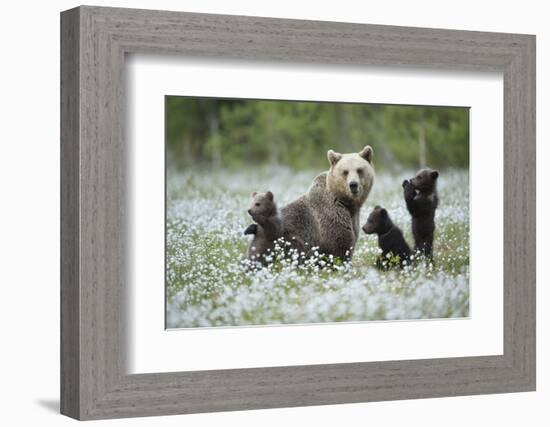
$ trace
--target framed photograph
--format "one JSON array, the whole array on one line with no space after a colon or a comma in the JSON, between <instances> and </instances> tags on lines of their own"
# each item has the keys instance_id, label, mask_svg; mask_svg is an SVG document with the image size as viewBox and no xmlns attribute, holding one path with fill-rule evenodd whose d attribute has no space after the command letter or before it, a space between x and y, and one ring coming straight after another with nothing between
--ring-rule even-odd
<instances>
[{"instance_id":1,"label":"framed photograph","mask_svg":"<svg viewBox=\"0 0 550 427\"><path fill-rule=\"evenodd\" d=\"M313 405L535 390L535 36L82 6L61 13L61 413L81 420Z\"/></svg>"},{"instance_id":2,"label":"framed photograph","mask_svg":"<svg viewBox=\"0 0 550 427\"><path fill-rule=\"evenodd\" d=\"M422 319L463 318L470 315L469 282L470 268L469 209L469 107L390 105L166 96L166 212L166 328L180 328ZM368 211L361 220L359 211Z\"/></svg>"}]
</instances>

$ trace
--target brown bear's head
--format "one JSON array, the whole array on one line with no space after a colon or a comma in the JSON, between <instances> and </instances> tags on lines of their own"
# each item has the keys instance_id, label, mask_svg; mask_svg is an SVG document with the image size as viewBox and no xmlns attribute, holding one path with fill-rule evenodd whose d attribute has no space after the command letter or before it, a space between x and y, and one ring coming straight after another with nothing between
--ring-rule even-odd
<instances>
[{"instance_id":1,"label":"brown bear's head","mask_svg":"<svg viewBox=\"0 0 550 427\"><path fill-rule=\"evenodd\" d=\"M254 192L251 194L252 200L248 212L251 216L260 215L268 217L276 213L276 205L274 201L274 195L270 190L265 193Z\"/></svg>"},{"instance_id":2,"label":"brown bear's head","mask_svg":"<svg viewBox=\"0 0 550 427\"><path fill-rule=\"evenodd\" d=\"M383 234L390 230L392 226L391 220L386 209L382 207L377 205L369 215L366 223L362 227L363 231L367 234Z\"/></svg>"},{"instance_id":3,"label":"brown bear's head","mask_svg":"<svg viewBox=\"0 0 550 427\"><path fill-rule=\"evenodd\" d=\"M419 171L416 174L410 181L413 187L420 192L425 193L432 193L436 187L437 180L439 176L439 172L432 169L427 168Z\"/></svg>"},{"instance_id":4,"label":"brown bear's head","mask_svg":"<svg viewBox=\"0 0 550 427\"><path fill-rule=\"evenodd\" d=\"M331 150L328 151L327 156L330 164L330 168L327 177L327 189L339 200L345 204L359 207L364 203L368 196L372 187L375 173L373 164L372 163L373 151L370 146L366 146L358 153L341 154Z\"/></svg>"}]
</instances>

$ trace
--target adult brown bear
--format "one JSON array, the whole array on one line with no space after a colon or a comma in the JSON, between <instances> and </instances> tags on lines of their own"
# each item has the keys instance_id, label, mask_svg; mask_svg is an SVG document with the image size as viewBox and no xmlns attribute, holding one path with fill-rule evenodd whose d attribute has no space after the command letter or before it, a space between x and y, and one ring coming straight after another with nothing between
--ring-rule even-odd
<instances>
[{"instance_id":1,"label":"adult brown bear","mask_svg":"<svg viewBox=\"0 0 550 427\"><path fill-rule=\"evenodd\" d=\"M343 260L349 260L352 256L355 245L360 232L359 216L361 207L366 200L372 187L375 173L372 162L373 152L371 146L366 146L358 153L339 154L330 149L327 154L331 169L318 175L306 193L280 210L281 217L283 224L283 236L295 248L306 253L313 247L318 247L319 252L328 255L332 255Z\"/></svg>"}]
</instances>

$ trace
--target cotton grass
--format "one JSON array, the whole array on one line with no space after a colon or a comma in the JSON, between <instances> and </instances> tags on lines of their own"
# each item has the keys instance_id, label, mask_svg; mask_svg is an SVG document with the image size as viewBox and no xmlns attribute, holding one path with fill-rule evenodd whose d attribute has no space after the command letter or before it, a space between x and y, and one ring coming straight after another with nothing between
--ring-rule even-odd
<instances>
[{"instance_id":1,"label":"cotton grass","mask_svg":"<svg viewBox=\"0 0 550 427\"><path fill-rule=\"evenodd\" d=\"M469 182L466 171L443 171L439 181L440 206L436 212L435 261L434 266L419 262L400 270L380 271L373 266L379 251L376 237L361 234L351 264L334 263L310 250L308 255L296 253L285 259L278 258L269 268L255 268L244 260L249 238L242 233L251 220L246 213L252 191L273 191L277 204L282 206L305 192L315 176L315 172L294 172L284 168L270 168L257 171L233 172L223 170L201 175L198 171L177 172L169 170L167 186L166 262L167 326L173 328L357 321L463 317L469 315ZM411 244L410 219L402 196L401 181L414 175L412 170L399 176L378 174L368 202L362 208L362 223L376 203L384 206ZM322 263L333 264L331 268L323 268ZM280 249L287 243L279 242Z\"/></svg>"}]
</instances>

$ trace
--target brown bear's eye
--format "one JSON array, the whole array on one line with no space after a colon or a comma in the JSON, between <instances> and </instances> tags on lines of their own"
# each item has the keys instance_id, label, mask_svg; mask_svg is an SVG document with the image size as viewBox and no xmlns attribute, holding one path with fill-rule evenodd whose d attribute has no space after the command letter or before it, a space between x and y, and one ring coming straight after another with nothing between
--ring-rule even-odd
<instances>
[{"instance_id":1,"label":"brown bear's eye","mask_svg":"<svg viewBox=\"0 0 550 427\"><path fill-rule=\"evenodd\" d=\"M257 203L254 205L259 206L260 206L260 203Z\"/></svg>"},{"instance_id":2,"label":"brown bear's eye","mask_svg":"<svg viewBox=\"0 0 550 427\"><path fill-rule=\"evenodd\" d=\"M360 175L364 172L363 171L362 169L357 169L357 174Z\"/></svg>"},{"instance_id":3,"label":"brown bear's eye","mask_svg":"<svg viewBox=\"0 0 550 427\"><path fill-rule=\"evenodd\" d=\"M344 170L343 173L344 175L348 175L349 171L348 170Z\"/></svg>"}]
</instances>

